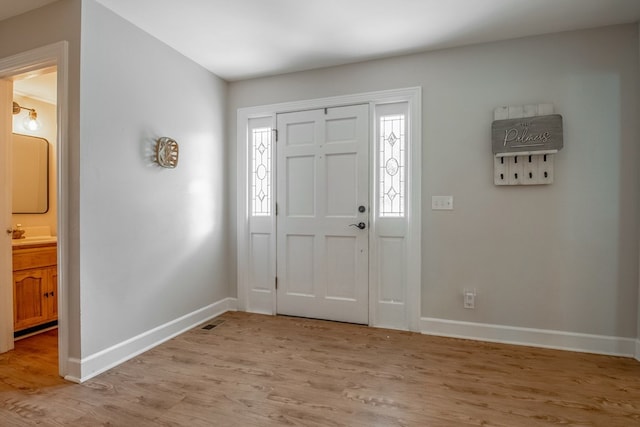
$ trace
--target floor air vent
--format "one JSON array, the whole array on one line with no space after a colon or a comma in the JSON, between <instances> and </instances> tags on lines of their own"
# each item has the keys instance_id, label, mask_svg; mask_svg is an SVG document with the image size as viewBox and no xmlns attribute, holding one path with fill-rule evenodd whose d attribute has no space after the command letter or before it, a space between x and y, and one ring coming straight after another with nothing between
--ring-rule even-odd
<instances>
[{"instance_id":1,"label":"floor air vent","mask_svg":"<svg viewBox=\"0 0 640 427\"><path fill-rule=\"evenodd\" d=\"M211 330L220 325L225 322L223 321L225 320L215 320L202 327L202 329L207 330Z\"/></svg>"}]
</instances>

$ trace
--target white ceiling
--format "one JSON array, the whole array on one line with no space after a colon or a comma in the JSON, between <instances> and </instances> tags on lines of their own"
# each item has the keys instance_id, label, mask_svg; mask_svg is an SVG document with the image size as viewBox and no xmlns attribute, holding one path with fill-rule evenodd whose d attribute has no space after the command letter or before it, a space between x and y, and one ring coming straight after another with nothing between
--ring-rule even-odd
<instances>
[{"instance_id":1,"label":"white ceiling","mask_svg":"<svg viewBox=\"0 0 640 427\"><path fill-rule=\"evenodd\" d=\"M52 3L57 0L0 0L0 21L13 16L19 15L33 9L35 9L45 5L49 3Z\"/></svg>"},{"instance_id":2,"label":"white ceiling","mask_svg":"<svg viewBox=\"0 0 640 427\"><path fill-rule=\"evenodd\" d=\"M224 79L231 81L342 64L409 53L520 37L640 21L640 0L350 0L96 0L102 4ZM0 19L46 4L53 0L0 0Z\"/></svg>"},{"instance_id":3,"label":"white ceiling","mask_svg":"<svg viewBox=\"0 0 640 427\"><path fill-rule=\"evenodd\" d=\"M52 104L56 104L57 94L57 73L54 71L22 79L18 79L13 82L14 94L25 96L44 102Z\"/></svg>"},{"instance_id":4,"label":"white ceiling","mask_svg":"<svg viewBox=\"0 0 640 427\"><path fill-rule=\"evenodd\" d=\"M336 65L401 54L548 33L640 21L640 0L320 0L97 0L102 4L224 79L235 80Z\"/></svg>"}]
</instances>

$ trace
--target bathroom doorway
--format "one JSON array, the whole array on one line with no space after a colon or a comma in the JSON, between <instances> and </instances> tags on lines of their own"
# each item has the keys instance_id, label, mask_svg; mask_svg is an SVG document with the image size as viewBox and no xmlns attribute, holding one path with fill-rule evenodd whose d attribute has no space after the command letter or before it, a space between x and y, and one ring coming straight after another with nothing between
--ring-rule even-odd
<instances>
[{"instance_id":1,"label":"bathroom doorway","mask_svg":"<svg viewBox=\"0 0 640 427\"><path fill-rule=\"evenodd\" d=\"M12 206L12 265L14 344L16 348L24 347L19 341L28 338L31 343L36 343L25 348L38 348L41 355L51 358L45 365L39 364L38 371L42 371L42 366L57 366L58 289L57 258L57 149L57 67L53 66L13 77L11 161L12 177L10 186ZM47 346L47 351L43 351L42 346ZM46 374L57 374L57 370Z\"/></svg>"},{"instance_id":2,"label":"bathroom doorway","mask_svg":"<svg viewBox=\"0 0 640 427\"><path fill-rule=\"evenodd\" d=\"M14 338L19 339L57 328L57 182L56 178L57 116L57 67L51 67L15 77L13 82L12 135L12 250L14 305Z\"/></svg>"},{"instance_id":3,"label":"bathroom doorway","mask_svg":"<svg viewBox=\"0 0 640 427\"><path fill-rule=\"evenodd\" d=\"M0 59L0 187L2 198L0 213L0 221L6 233L0 249L0 353L11 351L19 343L31 340L21 338L37 332L41 327L58 336L53 339L58 359L51 365L58 368L54 375L65 377L69 375L68 296L68 285L65 279L68 225L66 186L68 173L67 159L68 61L68 42L62 41ZM48 170L46 175L54 189L47 188L48 205L37 213L13 213L12 180L12 163L13 121L17 121L25 134L24 124L26 119L32 118L33 109L43 131L46 126L53 136L45 137L47 156L51 154L46 163ZM43 286L32 286L30 291L21 290L25 296L38 292L45 298L46 312L55 316L57 310L57 331L54 323L46 324L45 319L26 319L36 310L24 311L19 334L15 334L13 270L25 271L19 279L24 280L26 274L30 285L36 283ZM31 246L27 252L46 249L44 263L31 253L14 258L13 232L19 220L25 236L36 242L23 248ZM32 86L43 76L53 73L47 78L55 82L54 97L28 92L22 85L29 79ZM44 219L45 211L55 217L52 223L46 223ZM35 259L37 265L27 264ZM15 341L16 335L23 340ZM40 136L31 135L39 141Z\"/></svg>"}]
</instances>

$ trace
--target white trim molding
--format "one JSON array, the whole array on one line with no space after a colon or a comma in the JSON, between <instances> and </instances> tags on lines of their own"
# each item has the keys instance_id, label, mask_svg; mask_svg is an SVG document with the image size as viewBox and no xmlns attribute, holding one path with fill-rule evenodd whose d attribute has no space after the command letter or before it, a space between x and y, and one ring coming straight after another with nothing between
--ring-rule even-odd
<instances>
[{"instance_id":1,"label":"white trim molding","mask_svg":"<svg viewBox=\"0 0 640 427\"><path fill-rule=\"evenodd\" d=\"M640 341L632 338L617 337L560 331L468 322L434 318L423 318L421 320L421 333L431 335L517 345L608 355L634 357L634 349L637 360L639 355Z\"/></svg>"},{"instance_id":2,"label":"white trim molding","mask_svg":"<svg viewBox=\"0 0 640 427\"><path fill-rule=\"evenodd\" d=\"M635 359L639 361L640 363L640 339L638 339L636 340L635 351Z\"/></svg>"},{"instance_id":3,"label":"white trim molding","mask_svg":"<svg viewBox=\"0 0 640 427\"><path fill-rule=\"evenodd\" d=\"M227 298L202 308L122 342L84 358L80 360L76 358L69 358L67 362L69 369L69 374L65 376L66 380L78 383L86 381L162 343L228 311L235 311L237 307L237 298Z\"/></svg>"}]
</instances>

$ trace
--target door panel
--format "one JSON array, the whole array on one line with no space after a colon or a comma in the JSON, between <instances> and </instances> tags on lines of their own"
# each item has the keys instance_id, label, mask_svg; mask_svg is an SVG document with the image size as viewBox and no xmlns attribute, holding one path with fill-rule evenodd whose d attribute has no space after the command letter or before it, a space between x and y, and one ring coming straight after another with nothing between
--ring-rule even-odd
<instances>
[{"instance_id":1,"label":"door panel","mask_svg":"<svg viewBox=\"0 0 640 427\"><path fill-rule=\"evenodd\" d=\"M269 254L271 248L271 242L272 236L267 233L252 233L250 237L251 241L249 246L251 253L251 260L249 268L250 276L250 281L253 285L252 289L259 291L268 292L273 284L273 278L268 274L270 270L269 257L263 254Z\"/></svg>"},{"instance_id":2,"label":"door panel","mask_svg":"<svg viewBox=\"0 0 640 427\"><path fill-rule=\"evenodd\" d=\"M286 290L289 295L304 296L313 297L315 286L314 274L315 270L315 266L314 235L286 235L287 258L293 262L286 263L285 278Z\"/></svg>"},{"instance_id":3,"label":"door panel","mask_svg":"<svg viewBox=\"0 0 640 427\"><path fill-rule=\"evenodd\" d=\"M287 178L286 183L288 205L286 211L289 217L302 216L313 216L315 212L315 160L313 156L300 156L287 158L286 169Z\"/></svg>"},{"instance_id":4,"label":"door panel","mask_svg":"<svg viewBox=\"0 0 640 427\"><path fill-rule=\"evenodd\" d=\"M331 119L326 121L326 143L343 142L349 142L357 139L358 123L358 118L352 117L347 118Z\"/></svg>"},{"instance_id":5,"label":"door panel","mask_svg":"<svg viewBox=\"0 0 640 427\"><path fill-rule=\"evenodd\" d=\"M50 278L49 276L49 294L50 296L48 300L48 315L50 319L57 319L58 315L58 290L57 286L58 280L57 267L53 267L49 269Z\"/></svg>"},{"instance_id":6,"label":"door panel","mask_svg":"<svg viewBox=\"0 0 640 427\"><path fill-rule=\"evenodd\" d=\"M368 229L369 193L369 110L368 105L351 106L283 114L278 115L277 180L279 214L277 218L277 312L283 314L368 324ZM361 222L365 224L365 230L352 226ZM359 211L359 206L365 206L364 212Z\"/></svg>"},{"instance_id":7,"label":"door panel","mask_svg":"<svg viewBox=\"0 0 640 427\"><path fill-rule=\"evenodd\" d=\"M404 248L405 244L403 237L381 237L379 240L379 258L378 263L380 279L380 288L378 292L380 300L395 303L405 303L404 291L404 286L397 286L405 282L405 276L403 266L403 261L405 258Z\"/></svg>"},{"instance_id":8,"label":"door panel","mask_svg":"<svg viewBox=\"0 0 640 427\"><path fill-rule=\"evenodd\" d=\"M315 141L315 121L308 121L304 122L302 121L298 123L288 123L286 127L286 134L288 137L285 143L289 146L302 145L312 145Z\"/></svg>"},{"instance_id":9,"label":"door panel","mask_svg":"<svg viewBox=\"0 0 640 427\"><path fill-rule=\"evenodd\" d=\"M14 274L14 295L15 329L19 330L45 322L47 319L47 307L46 305L45 292L48 298L48 281L46 275L48 270L44 269L35 269L18 272Z\"/></svg>"},{"instance_id":10,"label":"door panel","mask_svg":"<svg viewBox=\"0 0 640 427\"><path fill-rule=\"evenodd\" d=\"M12 229L12 208L11 173L12 169L11 160L12 120L12 112L11 108L13 95L13 82L8 80L0 80L0 354L14 348L13 290L12 269L12 258L11 233L6 231Z\"/></svg>"},{"instance_id":11,"label":"door panel","mask_svg":"<svg viewBox=\"0 0 640 427\"><path fill-rule=\"evenodd\" d=\"M358 251L357 238L352 236L326 236L327 283L327 298L356 300L357 292L356 286L358 273L357 271L358 255Z\"/></svg>"},{"instance_id":12,"label":"door panel","mask_svg":"<svg viewBox=\"0 0 640 427\"><path fill-rule=\"evenodd\" d=\"M327 217L334 217L339 216L344 217L353 214L353 204L357 197L357 187L358 183L357 166L357 153L348 153L346 154L330 154L326 156L327 183L325 187L327 204Z\"/></svg>"}]
</instances>

